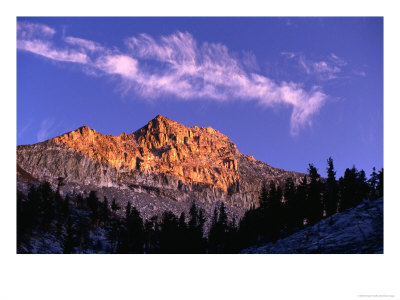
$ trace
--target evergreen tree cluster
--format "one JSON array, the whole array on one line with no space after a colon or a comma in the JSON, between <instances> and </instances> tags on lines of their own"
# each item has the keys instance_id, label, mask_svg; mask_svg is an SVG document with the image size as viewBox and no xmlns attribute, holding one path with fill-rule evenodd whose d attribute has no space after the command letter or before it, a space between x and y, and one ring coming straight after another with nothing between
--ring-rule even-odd
<instances>
[{"instance_id":1,"label":"evergreen tree cluster","mask_svg":"<svg viewBox=\"0 0 400 300\"><path fill-rule=\"evenodd\" d=\"M228 223L228 218L224 204L220 202L219 209L215 207L213 215L211 227L209 232L208 241L208 253L234 253L238 250L238 246L236 242L237 229L235 219L233 219Z\"/></svg>"},{"instance_id":2,"label":"evergreen tree cluster","mask_svg":"<svg viewBox=\"0 0 400 300\"><path fill-rule=\"evenodd\" d=\"M17 251L21 253L32 237L45 233L49 233L55 236L62 246L62 253L203 253L207 253L207 240L204 236L205 213L203 209L199 208L193 203L190 209L188 220L183 212L178 219L171 211L164 212L161 218L154 216L144 222L138 210L128 202L124 210L124 218L118 213L121 209L113 198L110 206L106 196L101 202L93 190L87 197L81 195L61 197L60 193L51 189L50 184L46 182L37 187L32 186L27 196L17 193ZM91 236L96 230L104 233L104 239L95 239Z\"/></svg>"},{"instance_id":3,"label":"evergreen tree cluster","mask_svg":"<svg viewBox=\"0 0 400 300\"><path fill-rule=\"evenodd\" d=\"M253 207L245 213L239 224L239 228L237 238L240 249L258 243L272 242L300 230L305 226L314 224L323 218L355 206L367 199L373 200L383 196L383 168L377 173L375 167L368 181L363 170L359 171L354 167L346 169L344 175L337 180L332 158L328 158L327 177L322 179L315 166L309 163L308 174L303 177L300 183L296 186L292 178L287 178L283 189L272 181L261 189L258 209Z\"/></svg>"},{"instance_id":4,"label":"evergreen tree cluster","mask_svg":"<svg viewBox=\"0 0 400 300\"><path fill-rule=\"evenodd\" d=\"M311 163L306 174L297 185L292 178L288 178L283 187L277 185L272 181L264 185L260 193L259 206L249 209L237 225L235 219L229 220L224 203L218 203L215 207L209 232L205 232L206 219L204 210L192 203L187 217L183 211L179 217L168 210L160 216L154 216L144 221L139 212L130 202L122 209L113 198L110 204L105 196L101 201L94 190L87 195L72 195L61 196L59 190L53 191L47 182L36 187L32 186L26 196L19 192L17 196L17 248L19 253L23 252L32 237L41 233L50 233L60 241L63 253L236 253L248 246L262 242L273 242L333 214L355 206L365 199L373 200L383 196L383 169L377 172L375 167L368 181L363 170L359 171L354 167L345 171L344 175L337 180L332 160L328 158L327 178L322 178L315 167Z\"/></svg>"}]
</instances>

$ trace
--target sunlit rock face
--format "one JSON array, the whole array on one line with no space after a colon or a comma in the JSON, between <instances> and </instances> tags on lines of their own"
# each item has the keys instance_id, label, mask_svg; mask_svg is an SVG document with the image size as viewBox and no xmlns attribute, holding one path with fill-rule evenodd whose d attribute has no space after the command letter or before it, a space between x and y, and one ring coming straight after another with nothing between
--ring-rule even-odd
<instances>
[{"instance_id":1,"label":"sunlit rock face","mask_svg":"<svg viewBox=\"0 0 400 300\"><path fill-rule=\"evenodd\" d=\"M188 127L159 115L142 128L131 134L123 133L119 136L103 135L86 126L38 144L17 146L17 162L19 170L40 181L46 180L56 186L59 182L102 187L109 187L143 192L181 202L193 200L211 204L220 201L237 208L246 209L253 204L257 205L260 190L263 183L273 180L282 184L287 177L293 177L296 182L303 174L281 170L242 154L238 151L235 144L227 137L211 127Z\"/></svg>"}]
</instances>

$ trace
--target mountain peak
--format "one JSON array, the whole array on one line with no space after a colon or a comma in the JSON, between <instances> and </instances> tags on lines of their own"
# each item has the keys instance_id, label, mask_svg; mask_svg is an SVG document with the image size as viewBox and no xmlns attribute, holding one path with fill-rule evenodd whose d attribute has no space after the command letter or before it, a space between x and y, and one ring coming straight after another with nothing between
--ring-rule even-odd
<instances>
[{"instance_id":1,"label":"mountain peak","mask_svg":"<svg viewBox=\"0 0 400 300\"><path fill-rule=\"evenodd\" d=\"M236 147L229 138L211 127L197 127L199 126L188 127L178 122L169 119L161 115L158 115L146 125L140 129L133 133L139 145L142 147L150 149L159 149L170 146L177 149L188 148L192 151L196 151L205 148L214 148L218 146L236 151Z\"/></svg>"},{"instance_id":2,"label":"mountain peak","mask_svg":"<svg viewBox=\"0 0 400 300\"><path fill-rule=\"evenodd\" d=\"M150 121L148 123L160 122L171 123L179 123L177 122L172 120L162 115L159 114Z\"/></svg>"},{"instance_id":3,"label":"mountain peak","mask_svg":"<svg viewBox=\"0 0 400 300\"><path fill-rule=\"evenodd\" d=\"M175 121L168 119L168 118L161 115L157 115L157 116L147 123L147 125L143 127L146 128L149 130L153 128L155 128L151 131L158 130L162 130L166 128L166 127L183 126L185 126Z\"/></svg>"},{"instance_id":4,"label":"mountain peak","mask_svg":"<svg viewBox=\"0 0 400 300\"><path fill-rule=\"evenodd\" d=\"M130 135L122 134L118 136L104 135L87 126L83 126L75 130L51 139L50 142L18 147L18 163L21 168L39 180L49 180L56 184L59 177L75 184L92 184L100 186L118 187L122 186L128 190L135 189L141 193L156 194L161 197L169 197L176 200L201 199L210 203L215 200L233 202L249 207L258 196L259 191L264 181L271 179L284 181L291 173L276 169L241 154L229 138L211 127L188 127L167 118L158 114L152 121Z\"/></svg>"},{"instance_id":5,"label":"mountain peak","mask_svg":"<svg viewBox=\"0 0 400 300\"><path fill-rule=\"evenodd\" d=\"M76 130L74 130L82 134L88 133L89 132L94 131L94 129L92 130L89 126L85 125L80 127Z\"/></svg>"},{"instance_id":6,"label":"mountain peak","mask_svg":"<svg viewBox=\"0 0 400 300\"><path fill-rule=\"evenodd\" d=\"M169 119L159 114L152 120L161 120L159 121L164 120L169 120Z\"/></svg>"}]
</instances>

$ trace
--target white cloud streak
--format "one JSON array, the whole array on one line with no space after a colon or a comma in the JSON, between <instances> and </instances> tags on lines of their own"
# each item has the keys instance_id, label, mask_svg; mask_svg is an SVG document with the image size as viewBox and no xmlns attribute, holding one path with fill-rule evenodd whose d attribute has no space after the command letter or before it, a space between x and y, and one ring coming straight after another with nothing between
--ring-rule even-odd
<instances>
[{"instance_id":1,"label":"white cloud streak","mask_svg":"<svg viewBox=\"0 0 400 300\"><path fill-rule=\"evenodd\" d=\"M53 60L67 62L81 63L84 64L88 63L88 58L86 54L77 51L66 49L68 50L62 50L54 48L52 44L46 41L36 40L17 40L17 49L37 54Z\"/></svg>"},{"instance_id":2,"label":"white cloud streak","mask_svg":"<svg viewBox=\"0 0 400 300\"><path fill-rule=\"evenodd\" d=\"M92 52L106 50L102 46L95 42L80 38L68 36L69 37L65 37L65 41L70 44L78 47L82 49L83 50L88 50Z\"/></svg>"},{"instance_id":3,"label":"white cloud streak","mask_svg":"<svg viewBox=\"0 0 400 300\"><path fill-rule=\"evenodd\" d=\"M18 38L25 39L31 39L35 37L49 37L53 36L56 32L54 29L49 27L45 25L39 24L24 21L20 21L18 22L17 23L17 30Z\"/></svg>"},{"instance_id":4,"label":"white cloud streak","mask_svg":"<svg viewBox=\"0 0 400 300\"><path fill-rule=\"evenodd\" d=\"M292 52L281 52L280 54L290 59L296 57L296 54Z\"/></svg>"},{"instance_id":5,"label":"white cloud streak","mask_svg":"<svg viewBox=\"0 0 400 300\"><path fill-rule=\"evenodd\" d=\"M97 68L108 74L114 74L119 75L125 78L133 80L137 79L137 75L138 69L137 64L137 60L130 57L126 55L105 55L107 56L102 56L98 59L94 65Z\"/></svg>"},{"instance_id":6,"label":"white cloud streak","mask_svg":"<svg viewBox=\"0 0 400 300\"><path fill-rule=\"evenodd\" d=\"M116 76L122 79L121 83L128 89L132 89L137 93L145 97L156 98L162 95L168 95L185 100L206 99L218 101L252 101L266 107L281 105L292 107L291 123L291 135L297 135L304 126L311 124L311 117L319 111L327 98L320 88L316 86L307 91L299 84L291 82L277 82L259 73L254 73L256 65L256 57L251 53L241 61L229 53L227 46L217 43L204 43L199 45L191 34L179 32L156 39L146 34L126 39L127 52L123 53L118 50L109 50L92 41L74 37L64 37L64 47L55 47L55 42L49 30L37 27L40 32L47 32L40 39L31 34L25 34L24 28L32 28L40 25L31 26L26 23L18 32L18 49L31 52L58 61L65 61L78 63L90 68L95 73ZM319 64L311 66L304 62L310 71L331 72L329 65Z\"/></svg>"}]
</instances>

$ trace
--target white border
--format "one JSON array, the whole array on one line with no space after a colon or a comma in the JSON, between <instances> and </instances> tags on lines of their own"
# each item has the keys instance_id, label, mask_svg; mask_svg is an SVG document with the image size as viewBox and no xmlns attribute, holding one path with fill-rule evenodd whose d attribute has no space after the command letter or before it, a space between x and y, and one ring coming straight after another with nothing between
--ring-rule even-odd
<instances>
[{"instance_id":1,"label":"white border","mask_svg":"<svg viewBox=\"0 0 400 300\"><path fill-rule=\"evenodd\" d=\"M399 200L394 191L399 179L398 112L399 95L397 82L399 66L398 9L387 1L277 1L260 5L261 1L210 1L91 1L19 1L3 3L1 11L1 90L1 149L1 184L8 191L1 196L0 222L1 234L0 299L166 299L360 299L359 294L400 295L398 286L399 236L398 230ZM92 255L88 256L50 255L15 255L15 215L16 73L15 21L17 16L120 16L124 15L217 16L231 15L244 16L384 16L385 38L385 230L385 255L213 255L208 256L172 255Z\"/></svg>"}]
</instances>

